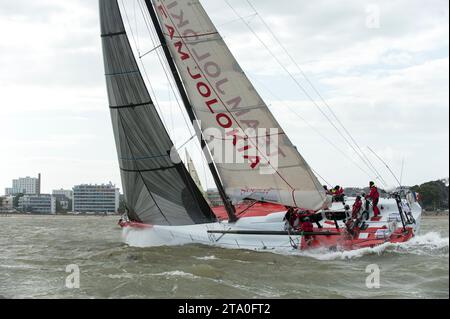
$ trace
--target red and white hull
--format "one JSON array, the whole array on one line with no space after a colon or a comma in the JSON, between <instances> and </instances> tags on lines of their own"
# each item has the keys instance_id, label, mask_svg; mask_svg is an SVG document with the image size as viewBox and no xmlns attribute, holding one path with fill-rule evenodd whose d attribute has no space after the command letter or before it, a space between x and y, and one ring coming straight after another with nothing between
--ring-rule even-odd
<instances>
[{"instance_id":1,"label":"red and white hull","mask_svg":"<svg viewBox=\"0 0 450 319\"><path fill-rule=\"evenodd\" d=\"M422 209L418 203L414 202L408 203L415 222L408 224L404 228L402 222L398 217L398 208L395 199L380 199L381 215L377 218L370 217L366 222L367 226L364 230L356 230L350 235L343 221L337 221L337 229L335 221L323 219L320 223L323 228L314 228L314 232L321 233L321 235L306 236L287 234L277 235L277 231L281 233L286 231L285 211L282 206L267 204L257 204L235 223L230 224L225 220L217 223L182 226L157 226L134 223L127 223L122 225L124 242L131 246L142 247L167 246L193 244L201 244L238 249L265 250L282 250L326 248L342 250L350 250L377 246L387 242L396 243L406 242L419 233ZM333 203L332 211L343 211L343 203ZM219 208L215 212L219 219L226 216L223 209ZM354 199L350 199L345 202L349 205L353 204ZM273 232L271 235L263 232ZM327 231L331 235L324 235ZM369 215L373 216L371 210Z\"/></svg>"}]
</instances>

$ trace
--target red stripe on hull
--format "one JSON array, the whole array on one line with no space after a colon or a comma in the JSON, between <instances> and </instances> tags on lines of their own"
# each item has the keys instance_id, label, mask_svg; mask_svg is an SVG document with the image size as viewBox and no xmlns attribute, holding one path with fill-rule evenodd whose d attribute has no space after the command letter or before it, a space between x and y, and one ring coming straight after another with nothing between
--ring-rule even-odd
<instances>
[{"instance_id":1,"label":"red stripe on hull","mask_svg":"<svg viewBox=\"0 0 450 319\"><path fill-rule=\"evenodd\" d=\"M236 215L240 217L251 217L266 216L273 213L278 212L287 211L286 207L282 205L267 203L257 203L247 210L246 209L250 206L241 204L235 206L236 210ZM217 218L224 220L228 220L228 215L223 205L218 207L213 207L212 209ZM245 210L245 212L241 214L240 213Z\"/></svg>"},{"instance_id":2,"label":"red stripe on hull","mask_svg":"<svg viewBox=\"0 0 450 319\"><path fill-rule=\"evenodd\" d=\"M153 228L153 225L146 224L135 222L125 222L119 221L118 225L123 228L127 227L138 228L144 229Z\"/></svg>"}]
</instances>

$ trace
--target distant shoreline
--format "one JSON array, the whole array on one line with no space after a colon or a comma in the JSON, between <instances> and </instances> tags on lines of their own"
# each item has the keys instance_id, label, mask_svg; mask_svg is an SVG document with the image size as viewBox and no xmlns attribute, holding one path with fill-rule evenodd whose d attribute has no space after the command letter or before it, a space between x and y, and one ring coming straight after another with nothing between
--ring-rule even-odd
<instances>
[{"instance_id":1,"label":"distant shoreline","mask_svg":"<svg viewBox=\"0 0 450 319\"><path fill-rule=\"evenodd\" d=\"M449 215L449 211L424 211L422 215L422 216L427 217L448 217Z\"/></svg>"},{"instance_id":2,"label":"distant shoreline","mask_svg":"<svg viewBox=\"0 0 450 319\"><path fill-rule=\"evenodd\" d=\"M75 218L82 217L115 217L120 218L121 214L108 215L100 214L44 214L32 213L28 214L20 213L0 213L0 217L37 217L35 216L47 217L51 216L56 217L77 217ZM442 211L434 212L427 211L422 214L422 218L449 218L449 211Z\"/></svg>"},{"instance_id":3,"label":"distant shoreline","mask_svg":"<svg viewBox=\"0 0 450 319\"><path fill-rule=\"evenodd\" d=\"M449 217L449 215L448 214L444 215L443 214L439 215L424 215L426 214L422 215L422 218L431 219L448 219Z\"/></svg>"}]
</instances>

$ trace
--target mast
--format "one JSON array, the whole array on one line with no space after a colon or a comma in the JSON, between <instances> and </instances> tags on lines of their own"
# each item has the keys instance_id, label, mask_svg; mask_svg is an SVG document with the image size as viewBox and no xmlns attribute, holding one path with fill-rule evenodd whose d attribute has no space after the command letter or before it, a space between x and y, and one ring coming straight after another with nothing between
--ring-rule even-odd
<instances>
[{"instance_id":1,"label":"mast","mask_svg":"<svg viewBox=\"0 0 450 319\"><path fill-rule=\"evenodd\" d=\"M170 52L158 19L154 8L150 0L145 0L146 5L165 55L181 97L184 105L191 121L194 124L197 120L181 79ZM236 222L237 220L235 208L226 193L221 181L220 177L209 152L206 141L204 139L200 129L198 130L202 151L203 149L208 161L208 165L219 193L221 197L229 219L228 222Z\"/></svg>"}]
</instances>

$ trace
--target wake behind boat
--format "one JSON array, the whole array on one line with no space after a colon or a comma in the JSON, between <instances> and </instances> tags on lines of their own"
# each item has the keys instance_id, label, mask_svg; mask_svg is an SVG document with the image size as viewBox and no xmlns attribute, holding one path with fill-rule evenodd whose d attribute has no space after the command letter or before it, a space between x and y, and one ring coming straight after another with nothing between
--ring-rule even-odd
<instances>
[{"instance_id":1,"label":"wake behind boat","mask_svg":"<svg viewBox=\"0 0 450 319\"><path fill-rule=\"evenodd\" d=\"M224 204L221 208L214 209L210 207L177 153L144 82L129 41L117 0L100 0L101 31L108 96L127 209L126 220L122 221L125 241L131 245L152 246L197 243L231 248L254 249L306 249L320 247L351 249L376 246L388 242L404 242L410 239L420 230L421 209L414 195L402 190L378 201L372 194L366 198L349 199L340 196L340 201L331 202L331 197L321 185L313 171L276 120L265 103L242 70L198 0L146 0L147 18L157 35L169 70L190 120L198 134L199 141L213 178ZM250 207L240 203L253 200Z\"/></svg>"}]
</instances>

